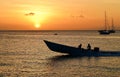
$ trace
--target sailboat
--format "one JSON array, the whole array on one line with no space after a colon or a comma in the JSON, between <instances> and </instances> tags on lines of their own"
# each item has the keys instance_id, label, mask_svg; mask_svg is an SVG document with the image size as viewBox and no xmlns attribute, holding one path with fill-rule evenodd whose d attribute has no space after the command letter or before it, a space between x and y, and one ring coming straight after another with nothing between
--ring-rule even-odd
<instances>
[{"instance_id":1,"label":"sailboat","mask_svg":"<svg viewBox=\"0 0 120 77\"><path fill-rule=\"evenodd\" d=\"M105 29L103 30L99 30L98 32L103 35L107 35L111 33L109 32L111 31L107 30L107 24L108 26L106 15L106 11L105 14Z\"/></svg>"},{"instance_id":2,"label":"sailboat","mask_svg":"<svg viewBox=\"0 0 120 77\"><path fill-rule=\"evenodd\" d=\"M111 33L115 33L114 26L114 22L112 17L112 23L111 30L108 31Z\"/></svg>"},{"instance_id":3,"label":"sailboat","mask_svg":"<svg viewBox=\"0 0 120 77\"><path fill-rule=\"evenodd\" d=\"M110 31L106 30L99 30L98 32L102 35L106 35L110 34Z\"/></svg>"}]
</instances>

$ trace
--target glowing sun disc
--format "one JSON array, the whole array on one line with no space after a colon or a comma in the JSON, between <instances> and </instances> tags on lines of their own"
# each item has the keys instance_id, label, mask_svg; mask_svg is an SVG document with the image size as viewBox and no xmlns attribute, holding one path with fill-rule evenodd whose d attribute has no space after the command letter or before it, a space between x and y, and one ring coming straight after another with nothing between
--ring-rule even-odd
<instances>
[{"instance_id":1,"label":"glowing sun disc","mask_svg":"<svg viewBox=\"0 0 120 77\"><path fill-rule=\"evenodd\" d=\"M37 28L40 28L40 24L35 24L36 29Z\"/></svg>"}]
</instances>

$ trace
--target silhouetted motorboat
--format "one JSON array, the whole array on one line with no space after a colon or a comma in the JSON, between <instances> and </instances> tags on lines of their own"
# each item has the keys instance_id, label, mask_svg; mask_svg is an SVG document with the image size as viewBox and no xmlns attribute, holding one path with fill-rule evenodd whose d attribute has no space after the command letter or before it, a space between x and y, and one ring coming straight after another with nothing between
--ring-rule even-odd
<instances>
[{"instance_id":1,"label":"silhouetted motorboat","mask_svg":"<svg viewBox=\"0 0 120 77\"><path fill-rule=\"evenodd\" d=\"M56 43L45 40L44 41L50 50L55 51L53 52L65 53L70 55L79 56L120 56L120 52L118 51L109 52L111 51L108 52L106 51L99 51L99 48L97 47L94 48L94 50L89 50L81 48L82 49L75 47L73 47L69 46Z\"/></svg>"}]
</instances>

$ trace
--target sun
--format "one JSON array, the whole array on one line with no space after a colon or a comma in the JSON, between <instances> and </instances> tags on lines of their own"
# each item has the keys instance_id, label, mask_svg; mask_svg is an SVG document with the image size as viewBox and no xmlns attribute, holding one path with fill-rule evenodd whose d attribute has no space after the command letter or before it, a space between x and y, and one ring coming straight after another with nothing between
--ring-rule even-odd
<instances>
[{"instance_id":1,"label":"sun","mask_svg":"<svg viewBox=\"0 0 120 77\"><path fill-rule=\"evenodd\" d=\"M25 17L26 15L28 19L31 23L32 21L32 26L37 29L42 28L43 24L42 26L43 23L47 23L47 20L53 15L51 10L39 10L41 11L37 10L32 10L32 12L26 11L28 12L24 14L26 14Z\"/></svg>"},{"instance_id":2,"label":"sun","mask_svg":"<svg viewBox=\"0 0 120 77\"><path fill-rule=\"evenodd\" d=\"M40 28L40 24L35 24L36 29L37 28Z\"/></svg>"}]
</instances>

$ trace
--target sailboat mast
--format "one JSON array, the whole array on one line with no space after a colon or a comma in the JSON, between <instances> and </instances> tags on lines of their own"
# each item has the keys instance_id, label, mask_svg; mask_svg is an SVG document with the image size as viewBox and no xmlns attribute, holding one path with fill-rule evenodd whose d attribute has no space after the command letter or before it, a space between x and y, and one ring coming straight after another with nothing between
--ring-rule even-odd
<instances>
[{"instance_id":1,"label":"sailboat mast","mask_svg":"<svg viewBox=\"0 0 120 77\"><path fill-rule=\"evenodd\" d=\"M112 17L112 30L114 30L114 22Z\"/></svg>"},{"instance_id":2,"label":"sailboat mast","mask_svg":"<svg viewBox=\"0 0 120 77\"><path fill-rule=\"evenodd\" d=\"M106 23L107 19L106 12L105 10L105 30L107 30L107 21Z\"/></svg>"}]
</instances>

